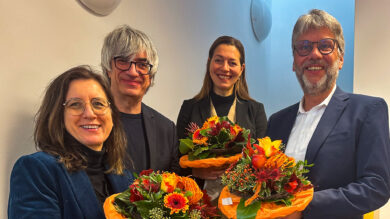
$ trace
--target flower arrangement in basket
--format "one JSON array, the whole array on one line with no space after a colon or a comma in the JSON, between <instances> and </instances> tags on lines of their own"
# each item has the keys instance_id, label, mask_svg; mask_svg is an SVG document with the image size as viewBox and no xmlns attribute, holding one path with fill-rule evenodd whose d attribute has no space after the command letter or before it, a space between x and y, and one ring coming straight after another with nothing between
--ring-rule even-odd
<instances>
[{"instance_id":1,"label":"flower arrangement in basket","mask_svg":"<svg viewBox=\"0 0 390 219\"><path fill-rule=\"evenodd\" d=\"M110 219L133 218L161 219L170 218L174 219L179 218L197 219L202 218L213 218L218 216L216 208L212 206L207 193L201 191L195 181L191 178L178 176L174 173L165 172L161 173L150 170L146 170L141 172L132 185L125 191L121 193L115 194L107 198L103 206L106 218Z\"/></svg>"},{"instance_id":2,"label":"flower arrangement in basket","mask_svg":"<svg viewBox=\"0 0 390 219\"><path fill-rule=\"evenodd\" d=\"M205 121L202 127L200 129L195 123L191 123L188 129L188 138L180 139L180 144L179 149L182 154L188 154L180 158L180 164L183 168L188 167L200 167L205 168L211 166L221 166L227 163L235 162L241 155L241 151L248 141L250 130L245 129L230 121L226 116L224 117L213 116ZM213 158L219 158L217 159L211 159Z\"/></svg>"},{"instance_id":3,"label":"flower arrangement in basket","mask_svg":"<svg viewBox=\"0 0 390 219\"><path fill-rule=\"evenodd\" d=\"M258 144L251 144L248 142L247 147L243 149L243 154L242 158L228 168L222 176L222 184L225 186L221 193L218 206L224 215L230 218L239 218L243 216L246 218L271 218L282 217L297 211L302 211L309 203L313 196L313 186L303 174L309 172L306 168L312 166L302 161L295 162L294 158L286 156L281 150L283 146L280 140L273 141L268 137L258 139Z\"/></svg>"}]
</instances>

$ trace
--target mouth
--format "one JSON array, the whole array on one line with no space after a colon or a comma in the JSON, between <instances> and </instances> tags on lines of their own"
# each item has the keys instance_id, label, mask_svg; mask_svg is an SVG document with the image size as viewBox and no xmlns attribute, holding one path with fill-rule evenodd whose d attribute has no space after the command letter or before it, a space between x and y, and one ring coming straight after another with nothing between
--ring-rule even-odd
<instances>
[{"instance_id":1,"label":"mouth","mask_svg":"<svg viewBox=\"0 0 390 219\"><path fill-rule=\"evenodd\" d=\"M233 77L228 75L222 74L217 74L217 77L222 80L227 80L232 78Z\"/></svg>"},{"instance_id":2,"label":"mouth","mask_svg":"<svg viewBox=\"0 0 390 219\"><path fill-rule=\"evenodd\" d=\"M310 71L317 71L322 70L325 68L322 66L309 66L304 68L307 70Z\"/></svg>"},{"instance_id":3,"label":"mouth","mask_svg":"<svg viewBox=\"0 0 390 219\"><path fill-rule=\"evenodd\" d=\"M80 127L84 129L91 130L96 130L102 126L100 125L81 125Z\"/></svg>"}]
</instances>

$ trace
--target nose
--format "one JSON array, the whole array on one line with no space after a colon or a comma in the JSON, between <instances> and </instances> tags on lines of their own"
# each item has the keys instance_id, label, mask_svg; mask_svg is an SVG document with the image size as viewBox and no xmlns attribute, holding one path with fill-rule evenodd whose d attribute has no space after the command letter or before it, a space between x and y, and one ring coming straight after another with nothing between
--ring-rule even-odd
<instances>
[{"instance_id":1,"label":"nose","mask_svg":"<svg viewBox=\"0 0 390 219\"><path fill-rule=\"evenodd\" d=\"M95 113L92 108L90 103L86 103L85 106L85 108L83 114L82 114L84 118L92 118L92 119L97 117Z\"/></svg>"},{"instance_id":2,"label":"nose","mask_svg":"<svg viewBox=\"0 0 390 219\"><path fill-rule=\"evenodd\" d=\"M229 64L227 60L225 60L222 65L222 69L225 71L229 71Z\"/></svg>"},{"instance_id":3,"label":"nose","mask_svg":"<svg viewBox=\"0 0 390 219\"><path fill-rule=\"evenodd\" d=\"M318 48L318 46L316 45L314 46L313 44L313 48L309 55L310 57L310 58L314 59L318 59L322 58L322 55Z\"/></svg>"},{"instance_id":4,"label":"nose","mask_svg":"<svg viewBox=\"0 0 390 219\"><path fill-rule=\"evenodd\" d=\"M139 75L136 69L136 67L135 63L132 63L130 67L126 72L130 75L134 77L138 76Z\"/></svg>"}]
</instances>

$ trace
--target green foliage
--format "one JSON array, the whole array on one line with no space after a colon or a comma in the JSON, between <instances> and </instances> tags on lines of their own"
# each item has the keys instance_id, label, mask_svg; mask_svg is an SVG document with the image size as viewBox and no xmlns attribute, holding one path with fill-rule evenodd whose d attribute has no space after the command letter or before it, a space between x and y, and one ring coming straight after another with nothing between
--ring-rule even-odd
<instances>
[{"instance_id":1,"label":"green foliage","mask_svg":"<svg viewBox=\"0 0 390 219\"><path fill-rule=\"evenodd\" d=\"M245 207L245 200L243 199L241 199L239 205L237 206L237 210L236 215L237 213L237 219L255 219L257 214L257 212L260 208L261 206L261 202L259 201L252 202L251 204Z\"/></svg>"}]
</instances>

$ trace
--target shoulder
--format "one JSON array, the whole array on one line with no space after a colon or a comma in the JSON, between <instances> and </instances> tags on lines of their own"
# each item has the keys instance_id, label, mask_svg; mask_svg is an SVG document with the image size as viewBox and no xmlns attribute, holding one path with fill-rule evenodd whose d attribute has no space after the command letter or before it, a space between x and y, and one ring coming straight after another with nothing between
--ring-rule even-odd
<instances>
[{"instance_id":1,"label":"shoulder","mask_svg":"<svg viewBox=\"0 0 390 219\"><path fill-rule=\"evenodd\" d=\"M388 108L387 104L383 98L365 95L360 94L344 93L344 94L348 96L348 99L349 109L356 112L363 112L361 111L371 112L380 110L386 112L387 112Z\"/></svg>"},{"instance_id":2,"label":"shoulder","mask_svg":"<svg viewBox=\"0 0 390 219\"><path fill-rule=\"evenodd\" d=\"M25 165L26 167L39 166L58 166L59 164L56 158L53 156L45 152L37 152L32 154L23 156L18 159L15 165Z\"/></svg>"},{"instance_id":3,"label":"shoulder","mask_svg":"<svg viewBox=\"0 0 390 219\"><path fill-rule=\"evenodd\" d=\"M242 104L247 105L251 108L256 110L260 110L265 108L264 107L263 103L259 102L255 100L246 100L239 98L238 97L238 101Z\"/></svg>"},{"instance_id":4,"label":"shoulder","mask_svg":"<svg viewBox=\"0 0 390 219\"><path fill-rule=\"evenodd\" d=\"M142 106L143 113L144 117L144 119L148 119L152 118L156 119L159 123L166 124L175 124L171 120L160 113L154 109L150 107L143 103Z\"/></svg>"},{"instance_id":5,"label":"shoulder","mask_svg":"<svg viewBox=\"0 0 390 219\"><path fill-rule=\"evenodd\" d=\"M299 107L299 102L297 103L292 105L278 111L271 115L271 117L277 117L288 114L293 113L293 112L296 113Z\"/></svg>"}]
</instances>

